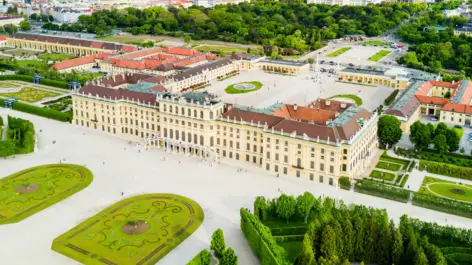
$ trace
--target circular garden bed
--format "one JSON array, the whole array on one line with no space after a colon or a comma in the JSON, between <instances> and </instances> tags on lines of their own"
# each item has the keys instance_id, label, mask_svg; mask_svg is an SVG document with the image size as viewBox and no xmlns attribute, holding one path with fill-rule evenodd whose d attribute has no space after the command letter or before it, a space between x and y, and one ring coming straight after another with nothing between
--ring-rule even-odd
<instances>
[{"instance_id":1,"label":"circular garden bed","mask_svg":"<svg viewBox=\"0 0 472 265\"><path fill-rule=\"evenodd\" d=\"M247 93L252 92L258 90L263 86L262 83L261 83L257 81L250 81L248 82L243 82L235 84L228 86L225 90L226 93L230 94L234 94Z\"/></svg>"}]
</instances>

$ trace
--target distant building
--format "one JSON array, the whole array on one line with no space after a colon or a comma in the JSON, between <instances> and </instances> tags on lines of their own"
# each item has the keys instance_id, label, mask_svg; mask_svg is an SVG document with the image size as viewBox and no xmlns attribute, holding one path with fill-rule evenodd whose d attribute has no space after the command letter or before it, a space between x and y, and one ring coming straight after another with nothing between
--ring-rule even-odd
<instances>
[{"instance_id":1,"label":"distant building","mask_svg":"<svg viewBox=\"0 0 472 265\"><path fill-rule=\"evenodd\" d=\"M455 28L454 31L454 35L457 36L464 34L464 35L468 36L472 36L472 23L467 23L461 28Z\"/></svg>"},{"instance_id":2,"label":"distant building","mask_svg":"<svg viewBox=\"0 0 472 265\"><path fill-rule=\"evenodd\" d=\"M74 23L78 22L78 17L82 15L91 15L93 10L89 9L65 8L63 7L54 7L52 14L54 18L54 20L60 23Z\"/></svg>"},{"instance_id":3,"label":"distant building","mask_svg":"<svg viewBox=\"0 0 472 265\"><path fill-rule=\"evenodd\" d=\"M19 16L18 16L0 15L0 26L3 26L8 24L12 24L18 26L19 26L20 22L21 22L25 19L23 17Z\"/></svg>"},{"instance_id":4,"label":"distant building","mask_svg":"<svg viewBox=\"0 0 472 265\"><path fill-rule=\"evenodd\" d=\"M446 17L459 16L468 16L469 11L470 11L468 6L466 5L462 5L462 6L455 8L457 9L449 10L443 10L442 12Z\"/></svg>"}]
</instances>

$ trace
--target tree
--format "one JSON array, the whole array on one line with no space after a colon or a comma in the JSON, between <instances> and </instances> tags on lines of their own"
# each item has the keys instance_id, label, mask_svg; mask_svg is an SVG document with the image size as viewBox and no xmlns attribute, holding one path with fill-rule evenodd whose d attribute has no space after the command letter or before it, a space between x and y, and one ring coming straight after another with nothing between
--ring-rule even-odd
<instances>
[{"instance_id":1,"label":"tree","mask_svg":"<svg viewBox=\"0 0 472 265\"><path fill-rule=\"evenodd\" d=\"M309 64L311 65L315 62L314 59L315 58L309 58L308 61Z\"/></svg>"},{"instance_id":2,"label":"tree","mask_svg":"<svg viewBox=\"0 0 472 265\"><path fill-rule=\"evenodd\" d=\"M403 237L400 231L400 229L396 229L393 236L392 251L392 263L395 264L400 264L403 254Z\"/></svg>"},{"instance_id":3,"label":"tree","mask_svg":"<svg viewBox=\"0 0 472 265\"><path fill-rule=\"evenodd\" d=\"M185 35L184 38L184 42L186 43L190 43L191 42L191 38L190 35Z\"/></svg>"},{"instance_id":4,"label":"tree","mask_svg":"<svg viewBox=\"0 0 472 265\"><path fill-rule=\"evenodd\" d=\"M461 147L460 149L460 153L463 154L465 153L465 151L464 147Z\"/></svg>"},{"instance_id":5,"label":"tree","mask_svg":"<svg viewBox=\"0 0 472 265\"><path fill-rule=\"evenodd\" d=\"M415 121L410 128L410 141L415 144L415 148L419 151L420 151L428 147L431 142L431 133L428 127L424 124L419 121Z\"/></svg>"},{"instance_id":6,"label":"tree","mask_svg":"<svg viewBox=\"0 0 472 265\"><path fill-rule=\"evenodd\" d=\"M335 256L337 256L336 241L336 234L334 230L329 226L331 225L325 225L325 226L322 233L321 238L320 252L323 257L327 257L327 258Z\"/></svg>"},{"instance_id":7,"label":"tree","mask_svg":"<svg viewBox=\"0 0 472 265\"><path fill-rule=\"evenodd\" d=\"M272 48L271 57L276 58L279 54L279 49L275 44Z\"/></svg>"},{"instance_id":8,"label":"tree","mask_svg":"<svg viewBox=\"0 0 472 265\"><path fill-rule=\"evenodd\" d=\"M223 231L220 229L218 229L214 231L211 242L210 249L214 251L216 257L220 259L222 258L226 248Z\"/></svg>"},{"instance_id":9,"label":"tree","mask_svg":"<svg viewBox=\"0 0 472 265\"><path fill-rule=\"evenodd\" d=\"M54 17L51 15L49 15L48 18L49 22L53 22L54 21Z\"/></svg>"},{"instance_id":10,"label":"tree","mask_svg":"<svg viewBox=\"0 0 472 265\"><path fill-rule=\"evenodd\" d=\"M444 98L449 99L451 97L451 93L448 91L444 94Z\"/></svg>"},{"instance_id":11,"label":"tree","mask_svg":"<svg viewBox=\"0 0 472 265\"><path fill-rule=\"evenodd\" d=\"M31 25L28 21L24 20L22 21L21 21L19 25L21 30L24 31L30 31L31 29Z\"/></svg>"},{"instance_id":12,"label":"tree","mask_svg":"<svg viewBox=\"0 0 472 265\"><path fill-rule=\"evenodd\" d=\"M1 115L0 118L0 127L4 125L3 117Z\"/></svg>"},{"instance_id":13,"label":"tree","mask_svg":"<svg viewBox=\"0 0 472 265\"><path fill-rule=\"evenodd\" d=\"M308 265L314 258L315 260L315 254L313 248L312 242L309 235L307 234L305 234L302 245L302 248L299 255L299 265Z\"/></svg>"},{"instance_id":14,"label":"tree","mask_svg":"<svg viewBox=\"0 0 472 265\"><path fill-rule=\"evenodd\" d=\"M401 139L402 135L402 131L400 125L401 125L399 120L395 117L391 115L387 115L380 117L380 118L378 122L378 132L379 139L381 143L383 146L387 146L387 145L391 146L397 143Z\"/></svg>"},{"instance_id":15,"label":"tree","mask_svg":"<svg viewBox=\"0 0 472 265\"><path fill-rule=\"evenodd\" d=\"M449 151L452 152L454 152L458 150L459 148L460 139L459 138L454 130L450 129L447 135L447 143L449 147Z\"/></svg>"},{"instance_id":16,"label":"tree","mask_svg":"<svg viewBox=\"0 0 472 265\"><path fill-rule=\"evenodd\" d=\"M442 134L438 134L433 140L434 144L434 149L440 154L442 154L447 151L449 147L448 148L446 136Z\"/></svg>"},{"instance_id":17,"label":"tree","mask_svg":"<svg viewBox=\"0 0 472 265\"><path fill-rule=\"evenodd\" d=\"M238 263L238 259L234 252L235 251L231 248L228 248L224 253L220 264L223 265L237 265Z\"/></svg>"},{"instance_id":18,"label":"tree","mask_svg":"<svg viewBox=\"0 0 472 265\"><path fill-rule=\"evenodd\" d=\"M278 198L276 208L276 214L281 218L286 219L287 223L288 223L290 218L292 217L295 212L295 200L293 196L289 196L285 194L283 194Z\"/></svg>"},{"instance_id":19,"label":"tree","mask_svg":"<svg viewBox=\"0 0 472 265\"><path fill-rule=\"evenodd\" d=\"M428 259L427 258L423 250L423 248L419 247L416 253L416 255L414 265L429 265Z\"/></svg>"},{"instance_id":20,"label":"tree","mask_svg":"<svg viewBox=\"0 0 472 265\"><path fill-rule=\"evenodd\" d=\"M351 265L351 264L348 259L345 259L343 263L340 265Z\"/></svg>"},{"instance_id":21,"label":"tree","mask_svg":"<svg viewBox=\"0 0 472 265\"><path fill-rule=\"evenodd\" d=\"M308 217L312 209L315 202L315 198L314 197L311 193L307 192L306 191L303 195L299 195L296 200L296 207L297 212L300 216L304 217L304 222L307 223Z\"/></svg>"},{"instance_id":22,"label":"tree","mask_svg":"<svg viewBox=\"0 0 472 265\"><path fill-rule=\"evenodd\" d=\"M16 33L18 30L18 29L15 25L11 24L8 24L4 26L5 31L10 34Z\"/></svg>"}]
</instances>

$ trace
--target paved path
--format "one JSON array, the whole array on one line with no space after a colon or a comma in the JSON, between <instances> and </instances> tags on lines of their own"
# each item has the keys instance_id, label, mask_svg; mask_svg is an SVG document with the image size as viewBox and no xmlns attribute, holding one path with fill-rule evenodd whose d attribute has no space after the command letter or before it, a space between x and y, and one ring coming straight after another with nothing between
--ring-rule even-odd
<instances>
[{"instance_id":1,"label":"paved path","mask_svg":"<svg viewBox=\"0 0 472 265\"><path fill-rule=\"evenodd\" d=\"M3 122L4 124L2 128L2 135L0 136L0 140L6 140L7 131L8 123L8 119L7 115L2 115L0 112L0 116L3 118Z\"/></svg>"},{"instance_id":2,"label":"paved path","mask_svg":"<svg viewBox=\"0 0 472 265\"><path fill-rule=\"evenodd\" d=\"M66 162L84 165L94 173L94 179L90 186L68 198L18 223L0 226L0 246L9 246L0 249L3 264L21 265L26 264L71 265L78 263L66 257L54 252L50 248L53 239L108 206L122 199L121 192L125 193L124 197L145 193L174 193L189 197L201 205L205 214L205 220L197 231L176 248L159 261L158 265L176 265L185 264L202 249L209 247L211 235L215 229L220 228L224 231L227 244L235 250L241 265L259 265L258 260L253 254L240 229L239 208L244 207L252 209L254 198L260 195L272 198L279 195L279 187L286 193L295 195L308 191L317 196L325 195L343 200L347 203L355 203L378 208L385 208L392 219L398 223L399 217L404 214L427 221L435 221L441 224L447 224L472 229L471 219L465 218L363 194L347 191L306 179L291 177L277 177L261 168L240 161L238 165L248 171L239 172L233 162L229 166L224 159L220 165L209 167L196 158L173 155L155 149L139 153L126 141L104 133L11 110L0 108L0 115L10 114L33 122L38 133L39 147L37 152L26 155L19 155L14 159L0 160L1 175L5 176L26 168L48 163L56 163L63 158L67 158ZM161 160L161 156L167 156L166 162ZM23 255L26 249L29 255Z\"/></svg>"}]
</instances>

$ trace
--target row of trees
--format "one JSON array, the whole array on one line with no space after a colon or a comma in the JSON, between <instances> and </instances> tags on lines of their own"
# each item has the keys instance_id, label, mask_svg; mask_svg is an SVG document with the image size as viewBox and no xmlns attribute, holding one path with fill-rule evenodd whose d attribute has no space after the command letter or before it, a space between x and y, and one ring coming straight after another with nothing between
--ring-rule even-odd
<instances>
[{"instance_id":1,"label":"row of trees","mask_svg":"<svg viewBox=\"0 0 472 265\"><path fill-rule=\"evenodd\" d=\"M408 23L398 29L397 33L400 38L408 42L412 43L406 55L398 59L399 63L405 64L409 67L431 71L436 73L446 69L453 69L461 72L461 78L472 75L472 47L472 37L468 37L464 35L454 36L454 28L460 27L469 21L464 17L451 17L447 18L435 8L430 11L425 13L413 19ZM446 3L433 5L432 7L449 8L461 3L461 1L450 1ZM442 25L446 29L435 26ZM445 6L451 3L452 2L453 6Z\"/></svg>"},{"instance_id":2,"label":"row of trees","mask_svg":"<svg viewBox=\"0 0 472 265\"><path fill-rule=\"evenodd\" d=\"M314 207L319 208L320 200L316 200L314 196L308 192L303 193L305 194L297 196L296 198L290 195L283 194L278 198L268 201L264 197L260 196L256 198L254 206L254 210L256 215L261 220L265 220L272 216L276 216L284 220L288 223L292 219L302 219L306 224L311 212Z\"/></svg>"},{"instance_id":3,"label":"row of trees","mask_svg":"<svg viewBox=\"0 0 472 265\"><path fill-rule=\"evenodd\" d=\"M110 30L116 28L126 29L133 34L150 34L157 35L172 34L176 32L184 32L191 35L193 39L215 39L243 43L254 43L266 45L273 45L300 50L319 48L323 40L333 39L348 34L365 34L369 36L377 36L398 25L405 19L427 7L423 4L411 5L398 3L392 4L360 6L309 5L303 2L255 1L257 2L222 5L212 8L205 8L198 6L177 9L171 6L167 9L160 7L154 7L143 9L132 8L107 10L100 10L89 16L79 16L79 23L66 26L62 29L77 31L84 29L88 32L101 35ZM50 28L52 24L45 24L45 28Z\"/></svg>"},{"instance_id":4,"label":"row of trees","mask_svg":"<svg viewBox=\"0 0 472 265\"><path fill-rule=\"evenodd\" d=\"M419 152L429 147L432 142L434 144L434 148L440 155L448 151L453 152L457 151L459 148L460 139L454 130L450 128L448 128L446 124L441 122L435 127L430 123L426 125L418 121L417 121L410 126L410 140L415 146L415 147Z\"/></svg>"},{"instance_id":5,"label":"row of trees","mask_svg":"<svg viewBox=\"0 0 472 265\"><path fill-rule=\"evenodd\" d=\"M33 124L30 121L19 118L8 116L7 136L7 140L0 141L0 156L4 157L9 156L16 154L24 154L29 153L34 151L34 133L35 133Z\"/></svg>"}]
</instances>

